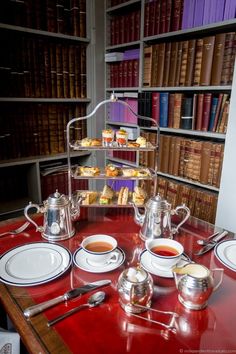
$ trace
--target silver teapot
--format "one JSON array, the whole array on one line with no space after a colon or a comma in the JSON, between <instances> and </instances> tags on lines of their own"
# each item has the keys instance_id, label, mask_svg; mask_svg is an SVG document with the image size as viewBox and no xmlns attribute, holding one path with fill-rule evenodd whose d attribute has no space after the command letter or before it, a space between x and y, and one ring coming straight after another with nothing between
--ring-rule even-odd
<instances>
[{"instance_id":1,"label":"silver teapot","mask_svg":"<svg viewBox=\"0 0 236 354\"><path fill-rule=\"evenodd\" d=\"M206 267L200 264L194 263L189 263L182 267L176 267L172 269L174 275L177 291L178 289L178 298L181 304L185 306L186 308L194 310L200 310L206 307L208 300L211 295L220 285L222 281L223 277L223 269L217 269L210 270ZM215 285L215 275L216 271L220 273L219 282Z\"/></svg>"},{"instance_id":2,"label":"silver teapot","mask_svg":"<svg viewBox=\"0 0 236 354\"><path fill-rule=\"evenodd\" d=\"M119 277L117 287L119 295L119 301L122 308L128 313L139 313L147 310L151 305L151 300L153 293L153 280L150 274L142 268L136 267L130 267L122 272ZM140 305L140 307L137 306Z\"/></svg>"},{"instance_id":3,"label":"silver teapot","mask_svg":"<svg viewBox=\"0 0 236 354\"><path fill-rule=\"evenodd\" d=\"M37 204L30 203L25 207L24 212L25 217L36 227L36 231L42 232L42 237L48 240L53 241L57 241L64 240L70 238L74 235L75 231L72 224L72 219L79 216L80 212L79 204L80 202L79 200L76 207L65 195L61 194L56 190L56 192L50 195L46 201L44 201L42 208ZM37 212L44 214L43 226L39 226L28 214L28 210L32 208L36 208Z\"/></svg>"},{"instance_id":4,"label":"silver teapot","mask_svg":"<svg viewBox=\"0 0 236 354\"><path fill-rule=\"evenodd\" d=\"M190 215L190 211L188 207L184 205L178 206L174 209L171 209L171 204L169 203L159 195L150 198L147 202L145 206L145 211L142 215L139 211L137 206L132 202L135 212L135 222L139 225L141 225L140 236L143 240L154 238L158 238L163 237L172 239L174 234L177 233L180 226L184 224ZM178 214L180 210L185 210L186 214L182 221L174 228L172 228L171 223L171 215Z\"/></svg>"}]
</instances>

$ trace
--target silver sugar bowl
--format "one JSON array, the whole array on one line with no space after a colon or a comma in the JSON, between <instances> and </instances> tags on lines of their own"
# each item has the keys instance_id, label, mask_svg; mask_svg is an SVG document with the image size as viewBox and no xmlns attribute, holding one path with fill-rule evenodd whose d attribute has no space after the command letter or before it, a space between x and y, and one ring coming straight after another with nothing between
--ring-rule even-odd
<instances>
[{"instance_id":1,"label":"silver sugar bowl","mask_svg":"<svg viewBox=\"0 0 236 354\"><path fill-rule=\"evenodd\" d=\"M132 267L127 269L126 269L120 274L117 287L119 295L119 301L122 308L128 313L139 313L144 311L151 307L151 300L153 293L153 280L150 274L143 269L138 267ZM146 309L138 306L138 305L146 307Z\"/></svg>"}]
</instances>

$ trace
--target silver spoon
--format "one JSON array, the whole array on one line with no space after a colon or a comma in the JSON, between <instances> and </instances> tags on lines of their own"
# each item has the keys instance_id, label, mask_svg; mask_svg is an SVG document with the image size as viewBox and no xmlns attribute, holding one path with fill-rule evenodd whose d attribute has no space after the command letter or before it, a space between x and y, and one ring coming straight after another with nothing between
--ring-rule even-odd
<instances>
[{"instance_id":1,"label":"silver spoon","mask_svg":"<svg viewBox=\"0 0 236 354\"><path fill-rule=\"evenodd\" d=\"M83 308L88 307L93 307L97 306L101 303L102 303L105 298L105 292L101 291L95 293L89 297L87 303L81 305L69 311L64 314L57 317L52 320L48 321L48 327L49 327L55 324L65 318L77 312Z\"/></svg>"},{"instance_id":2,"label":"silver spoon","mask_svg":"<svg viewBox=\"0 0 236 354\"><path fill-rule=\"evenodd\" d=\"M211 239L219 234L219 231L218 231L214 233L207 238L208 239L203 240L201 239L197 240L197 243L200 245L206 245L210 240L211 242Z\"/></svg>"}]
</instances>

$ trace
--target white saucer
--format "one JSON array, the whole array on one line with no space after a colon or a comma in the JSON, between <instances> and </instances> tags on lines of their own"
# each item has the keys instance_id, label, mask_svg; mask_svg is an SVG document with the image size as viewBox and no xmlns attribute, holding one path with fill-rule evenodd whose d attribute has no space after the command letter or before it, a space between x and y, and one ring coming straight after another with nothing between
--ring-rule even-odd
<instances>
[{"instance_id":1,"label":"white saucer","mask_svg":"<svg viewBox=\"0 0 236 354\"><path fill-rule=\"evenodd\" d=\"M86 253L82 248L78 248L80 249L76 250L73 256L73 261L76 266L81 269L88 272L95 273L103 273L112 271L116 269L121 265L122 265L125 259L125 255L122 249L118 248L115 250L117 250L119 254L118 261L113 263L108 263L100 267L96 266L94 266L88 262L86 255Z\"/></svg>"},{"instance_id":2,"label":"white saucer","mask_svg":"<svg viewBox=\"0 0 236 354\"><path fill-rule=\"evenodd\" d=\"M226 240L221 242L217 244L214 250L215 254L219 261L223 264L228 268L234 271L236 271L236 240L234 239L232 240Z\"/></svg>"},{"instance_id":3,"label":"white saucer","mask_svg":"<svg viewBox=\"0 0 236 354\"><path fill-rule=\"evenodd\" d=\"M141 254L140 255L140 263L143 268L150 273L161 277L169 278L173 278L173 274L171 270L171 269L158 268L158 267L155 263L155 267L153 264L151 260L151 258L147 250L143 250ZM176 265L181 267L190 262L183 255L181 259Z\"/></svg>"}]
</instances>

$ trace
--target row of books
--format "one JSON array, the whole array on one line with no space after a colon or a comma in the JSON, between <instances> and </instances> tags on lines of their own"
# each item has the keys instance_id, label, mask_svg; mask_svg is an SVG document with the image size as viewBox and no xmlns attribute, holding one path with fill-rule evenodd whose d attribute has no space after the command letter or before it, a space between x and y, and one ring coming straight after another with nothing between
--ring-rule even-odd
<instances>
[{"instance_id":1,"label":"row of books","mask_svg":"<svg viewBox=\"0 0 236 354\"><path fill-rule=\"evenodd\" d=\"M113 63L110 63L109 67L110 73L109 77L110 81L108 84L111 88L116 87L138 87L139 85L139 60L137 59L133 59L131 60L125 60Z\"/></svg>"},{"instance_id":2,"label":"row of books","mask_svg":"<svg viewBox=\"0 0 236 354\"><path fill-rule=\"evenodd\" d=\"M234 68L236 48L235 32L229 32L227 33L220 33L213 36L209 36L201 38L175 42L165 42L152 45L144 48L144 60L143 87L162 87L187 86L232 85L232 80Z\"/></svg>"},{"instance_id":3,"label":"row of books","mask_svg":"<svg viewBox=\"0 0 236 354\"><path fill-rule=\"evenodd\" d=\"M136 163L136 152L134 151L109 151L107 155L108 159L110 158L113 159L113 158L122 160L134 163Z\"/></svg>"},{"instance_id":4,"label":"row of books","mask_svg":"<svg viewBox=\"0 0 236 354\"><path fill-rule=\"evenodd\" d=\"M110 45L116 45L130 42L137 41L140 39L140 9L134 9L128 10L125 13L113 15L110 19Z\"/></svg>"},{"instance_id":5,"label":"row of books","mask_svg":"<svg viewBox=\"0 0 236 354\"><path fill-rule=\"evenodd\" d=\"M189 93L155 92L146 92L138 93L138 113L154 119L160 127L166 127L178 129L185 129L223 133L226 133L227 128L230 100L229 94L217 93ZM140 125L150 125L150 122L142 120L138 120Z\"/></svg>"},{"instance_id":6,"label":"row of books","mask_svg":"<svg viewBox=\"0 0 236 354\"><path fill-rule=\"evenodd\" d=\"M72 98L82 98L86 97L86 46L80 44L76 45L67 43L62 44L38 38L33 38L21 36L15 40L8 35L0 37L0 43L2 50L2 54L0 60L0 96L27 97Z\"/></svg>"},{"instance_id":7,"label":"row of books","mask_svg":"<svg viewBox=\"0 0 236 354\"><path fill-rule=\"evenodd\" d=\"M66 125L70 119L86 115L86 108L85 104L74 105L64 104L13 104L9 105L2 103L0 107L0 123L1 127L0 142L0 160L16 158L63 153L66 151ZM81 139L87 136L86 120L76 122L75 128L71 130L71 140Z\"/></svg>"},{"instance_id":8,"label":"row of books","mask_svg":"<svg viewBox=\"0 0 236 354\"><path fill-rule=\"evenodd\" d=\"M39 30L45 30L45 31L61 33L74 36L82 37L86 37L86 0L75 0L71 1L65 0L46 0L44 1L38 0L16 1L8 0L1 0L0 22L20 26L27 27Z\"/></svg>"},{"instance_id":9,"label":"row of books","mask_svg":"<svg viewBox=\"0 0 236 354\"><path fill-rule=\"evenodd\" d=\"M192 28L223 21L235 18L236 4L234 0L146 0L145 5L144 28L144 36L146 37L183 29Z\"/></svg>"},{"instance_id":10,"label":"row of books","mask_svg":"<svg viewBox=\"0 0 236 354\"><path fill-rule=\"evenodd\" d=\"M174 208L179 205L184 204L189 207L191 215L195 217L206 221L213 224L215 223L216 212L217 202L218 198L216 193L206 191L202 189L178 182L164 178L158 176L158 183L157 192L171 204Z\"/></svg>"},{"instance_id":11,"label":"row of books","mask_svg":"<svg viewBox=\"0 0 236 354\"><path fill-rule=\"evenodd\" d=\"M219 188L220 184L221 173L224 150L224 143L217 143L210 141L203 141L176 136L162 135L160 137L159 164L159 170L164 173L184 178L204 184Z\"/></svg>"}]
</instances>

